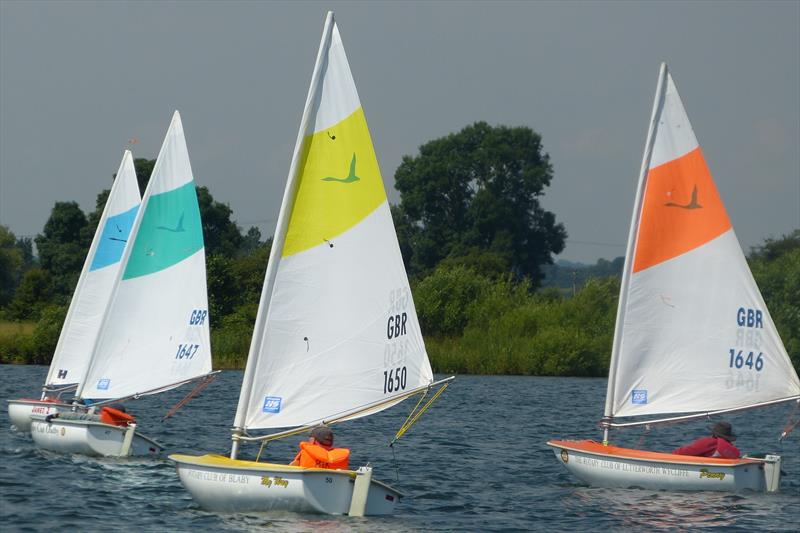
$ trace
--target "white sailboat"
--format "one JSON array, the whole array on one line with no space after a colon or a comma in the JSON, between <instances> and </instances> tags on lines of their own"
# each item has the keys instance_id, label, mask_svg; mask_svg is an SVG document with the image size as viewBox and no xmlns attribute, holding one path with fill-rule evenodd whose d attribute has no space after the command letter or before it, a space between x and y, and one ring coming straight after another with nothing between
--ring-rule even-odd
<instances>
[{"instance_id":1,"label":"white sailboat","mask_svg":"<svg viewBox=\"0 0 800 533\"><path fill-rule=\"evenodd\" d=\"M76 391L76 399L85 404L97 406L161 392L209 375L211 368L204 243L198 201L180 116L176 110L131 230L131 242L125 249L113 291L92 351L92 356ZM121 456L155 453L162 449L156 442L138 433L133 417L104 406L99 420L94 417L61 413L58 417L33 415L32 437L38 446L55 451L92 455Z\"/></svg>"},{"instance_id":2,"label":"white sailboat","mask_svg":"<svg viewBox=\"0 0 800 533\"><path fill-rule=\"evenodd\" d=\"M666 65L662 64L639 180L623 273L605 408L603 442L550 440L555 456L576 476L591 485L686 490L734 490L777 491L780 483L780 457L729 459L714 457L694 457L608 446L608 429L689 420L785 402L800 401L800 382L750 271ZM649 417L644 420L618 421L627 417Z\"/></svg>"},{"instance_id":3,"label":"white sailboat","mask_svg":"<svg viewBox=\"0 0 800 533\"><path fill-rule=\"evenodd\" d=\"M8 412L12 425L20 432L30 432L32 414L46 415L70 410L71 405L61 398L63 394L76 389L79 379L85 372L94 343L120 267L122 255L141 200L131 153L126 150L124 154L108 197L80 275L67 313L42 391L40 399L23 398L8 401Z\"/></svg>"},{"instance_id":4,"label":"white sailboat","mask_svg":"<svg viewBox=\"0 0 800 533\"><path fill-rule=\"evenodd\" d=\"M366 515L391 514L401 495L397 490L372 478L371 468L363 467L357 471L312 468L238 459L240 443L267 441L307 431L316 424L330 424L376 413L409 397L425 393L439 385L433 401L451 379L434 382L414 306L374 148L333 13L328 13L287 181L269 261L234 423L231 455L171 455L184 486L205 510L232 512L283 510L335 514ZM289 427L294 429L262 436L252 436L251 431Z\"/></svg>"}]
</instances>

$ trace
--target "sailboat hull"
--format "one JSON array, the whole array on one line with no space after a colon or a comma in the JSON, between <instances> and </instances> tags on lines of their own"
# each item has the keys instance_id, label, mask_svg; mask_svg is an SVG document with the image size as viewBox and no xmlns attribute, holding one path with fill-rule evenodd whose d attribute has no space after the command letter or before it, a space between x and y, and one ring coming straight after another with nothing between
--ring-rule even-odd
<instances>
[{"instance_id":1,"label":"sailboat hull","mask_svg":"<svg viewBox=\"0 0 800 533\"><path fill-rule=\"evenodd\" d=\"M153 440L136 432L134 428L121 427L91 420L57 418L47 421L43 415L33 415L32 419L31 430L32 437L37 447L61 453L76 453L91 456L98 456L117 457L135 455L154 455L163 451L163 447ZM126 434L130 430L134 432L127 454L124 448Z\"/></svg>"},{"instance_id":2,"label":"sailboat hull","mask_svg":"<svg viewBox=\"0 0 800 533\"><path fill-rule=\"evenodd\" d=\"M71 410L71 405L52 401L29 399L20 399L18 400L8 400L8 412L11 424L16 431L27 433L31 431L31 416L36 414L41 415L48 415Z\"/></svg>"},{"instance_id":3,"label":"sailboat hull","mask_svg":"<svg viewBox=\"0 0 800 533\"><path fill-rule=\"evenodd\" d=\"M357 472L346 470L312 469L278 464L236 460L217 455L190 456L184 455L169 455L170 459L175 462L180 479L184 486L203 509L218 512L250 512L285 511L342 515L349 513ZM365 511L366 515L391 515L402 494L390 486L375 480L370 480Z\"/></svg>"},{"instance_id":4,"label":"sailboat hull","mask_svg":"<svg viewBox=\"0 0 800 533\"><path fill-rule=\"evenodd\" d=\"M716 491L739 491L748 490L764 492L776 492L780 483L780 456L767 455L764 459L747 458L731 459L687 456L637 450L603 445L593 441L562 441L555 440L547 442L561 463L576 477L593 486L627 488L639 488L659 490Z\"/></svg>"}]
</instances>

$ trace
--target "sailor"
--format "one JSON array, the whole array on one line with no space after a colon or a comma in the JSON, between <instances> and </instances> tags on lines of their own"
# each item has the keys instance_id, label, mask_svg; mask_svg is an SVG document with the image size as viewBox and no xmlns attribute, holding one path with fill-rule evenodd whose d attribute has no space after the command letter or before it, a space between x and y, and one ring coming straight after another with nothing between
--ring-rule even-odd
<instances>
[{"instance_id":1,"label":"sailor","mask_svg":"<svg viewBox=\"0 0 800 533\"><path fill-rule=\"evenodd\" d=\"M300 451L289 465L311 468L340 469L348 469L349 463L350 450L343 448L333 448L334 437L331 429L325 426L316 426L311 432L308 440L300 443Z\"/></svg>"},{"instance_id":2,"label":"sailor","mask_svg":"<svg viewBox=\"0 0 800 533\"><path fill-rule=\"evenodd\" d=\"M711 457L718 457L730 459L736 459L741 457L740 451L732 444L736 439L736 435L732 432L732 428L731 424L725 421L720 421L710 427L712 435L709 437L703 437L686 446L674 450L672 454Z\"/></svg>"}]
</instances>

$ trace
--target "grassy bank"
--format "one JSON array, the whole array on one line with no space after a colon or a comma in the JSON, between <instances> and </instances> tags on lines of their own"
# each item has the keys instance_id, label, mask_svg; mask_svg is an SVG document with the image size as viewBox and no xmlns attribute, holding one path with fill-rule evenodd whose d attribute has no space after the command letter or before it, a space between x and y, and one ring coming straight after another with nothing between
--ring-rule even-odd
<instances>
[{"instance_id":1,"label":"grassy bank","mask_svg":"<svg viewBox=\"0 0 800 533\"><path fill-rule=\"evenodd\" d=\"M619 288L618 278L589 279L574 295L555 289L533 291L527 281L515 282L509 277L484 275L464 266L442 265L412 286L416 310L434 371L444 373L570 376L607 376ZM800 368L800 308L796 302L800 286L800 234L799 230L791 236L766 243L750 255L749 262L772 317L796 368ZM44 309L38 322L0 322L0 362L49 364L66 312L66 307L51 306ZM211 340L215 369L241 369L245 366L257 310L257 303L240 305L229 314L211 322Z\"/></svg>"}]
</instances>

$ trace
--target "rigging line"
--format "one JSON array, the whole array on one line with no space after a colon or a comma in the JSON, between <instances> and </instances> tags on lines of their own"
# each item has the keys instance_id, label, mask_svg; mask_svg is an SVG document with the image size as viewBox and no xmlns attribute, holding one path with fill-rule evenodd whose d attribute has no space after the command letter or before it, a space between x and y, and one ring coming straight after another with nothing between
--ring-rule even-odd
<instances>
[{"instance_id":1,"label":"rigging line","mask_svg":"<svg viewBox=\"0 0 800 533\"><path fill-rule=\"evenodd\" d=\"M55 392L59 394L73 390L77 389L78 385L77 383L73 384L70 384L62 386L56 386L58 385L50 386L46 385L42 387L42 390L46 392Z\"/></svg>"},{"instance_id":2,"label":"rigging line","mask_svg":"<svg viewBox=\"0 0 800 533\"><path fill-rule=\"evenodd\" d=\"M216 379L216 374L206 375L206 377L198 382L196 386L181 400L174 406L170 409L162 419L162 422L171 417L180 409L203 390L212 382Z\"/></svg>"},{"instance_id":3,"label":"rigging line","mask_svg":"<svg viewBox=\"0 0 800 533\"><path fill-rule=\"evenodd\" d=\"M645 425L644 427L645 429L641 436L637 445L637 449L641 449L643 445L645 440L651 429L651 425Z\"/></svg>"},{"instance_id":4,"label":"rigging line","mask_svg":"<svg viewBox=\"0 0 800 533\"><path fill-rule=\"evenodd\" d=\"M450 382L445 382L439 389L415 415L408 424L404 424L397 433L395 437L390 444L390 447L405 434L408 430L430 406L442 393L449 386Z\"/></svg>"},{"instance_id":5,"label":"rigging line","mask_svg":"<svg viewBox=\"0 0 800 533\"><path fill-rule=\"evenodd\" d=\"M87 407L97 407L108 404L122 402L132 399L137 400L142 397L164 392L165 392L203 378L220 373L221 371L217 370L204 375L198 376L167 385L158 388L132 394L117 398L111 398L95 401L87 400L91 402L83 406ZM74 405L79 405L78 401L81 400L77 398L73 400Z\"/></svg>"},{"instance_id":6,"label":"rigging line","mask_svg":"<svg viewBox=\"0 0 800 533\"><path fill-rule=\"evenodd\" d=\"M265 440L271 441L303 433L309 431L318 425L330 425L348 420L382 408L387 405L394 405L410 397L421 393L437 385L450 382L455 379L455 375L426 385L424 385L393 397L375 402L353 410L334 415L328 418L315 421L293 429L261 436L251 436L246 433L243 435L238 434L234 431L232 437L233 440L245 442L253 442Z\"/></svg>"},{"instance_id":7,"label":"rigging line","mask_svg":"<svg viewBox=\"0 0 800 533\"><path fill-rule=\"evenodd\" d=\"M268 442L269 441L263 441L260 447L256 457L255 462L258 462L262 453Z\"/></svg>"},{"instance_id":8,"label":"rigging line","mask_svg":"<svg viewBox=\"0 0 800 533\"><path fill-rule=\"evenodd\" d=\"M615 243L601 242L593 241L589 241L573 240L569 239L564 241L569 244L575 244L590 245L612 247L619 247L617 248L625 247L625 244Z\"/></svg>"},{"instance_id":9,"label":"rigging line","mask_svg":"<svg viewBox=\"0 0 800 533\"><path fill-rule=\"evenodd\" d=\"M398 433L403 430L406 426L421 404L427 395L428 390L425 390L423 394L420 397L418 401L409 413L407 417L401 425L399 429L398 428ZM397 440L397 432L395 438L389 443L389 447L393 447L394 442Z\"/></svg>"},{"instance_id":10,"label":"rigging line","mask_svg":"<svg viewBox=\"0 0 800 533\"><path fill-rule=\"evenodd\" d=\"M789 418L785 427L784 427L780 437L779 438L779 442L782 442L794 429L800 425L800 401L797 401L795 412L789 414ZM792 418L797 414L797 419L792 423Z\"/></svg>"},{"instance_id":11,"label":"rigging line","mask_svg":"<svg viewBox=\"0 0 800 533\"><path fill-rule=\"evenodd\" d=\"M395 453L395 449L391 446L392 451L393 459L394 468L395 466L396 481L399 482L399 466L396 457Z\"/></svg>"},{"instance_id":12,"label":"rigging line","mask_svg":"<svg viewBox=\"0 0 800 533\"><path fill-rule=\"evenodd\" d=\"M778 404L793 401L800 400L800 396L793 396L785 398L762 402L746 406L697 413L660 419L634 422L627 422L621 423L613 422L611 417L604 417L600 422L600 426L604 428L620 428L642 426L640 425L672 424L680 422L705 418L710 418L717 415L744 411L746 410Z\"/></svg>"}]
</instances>

